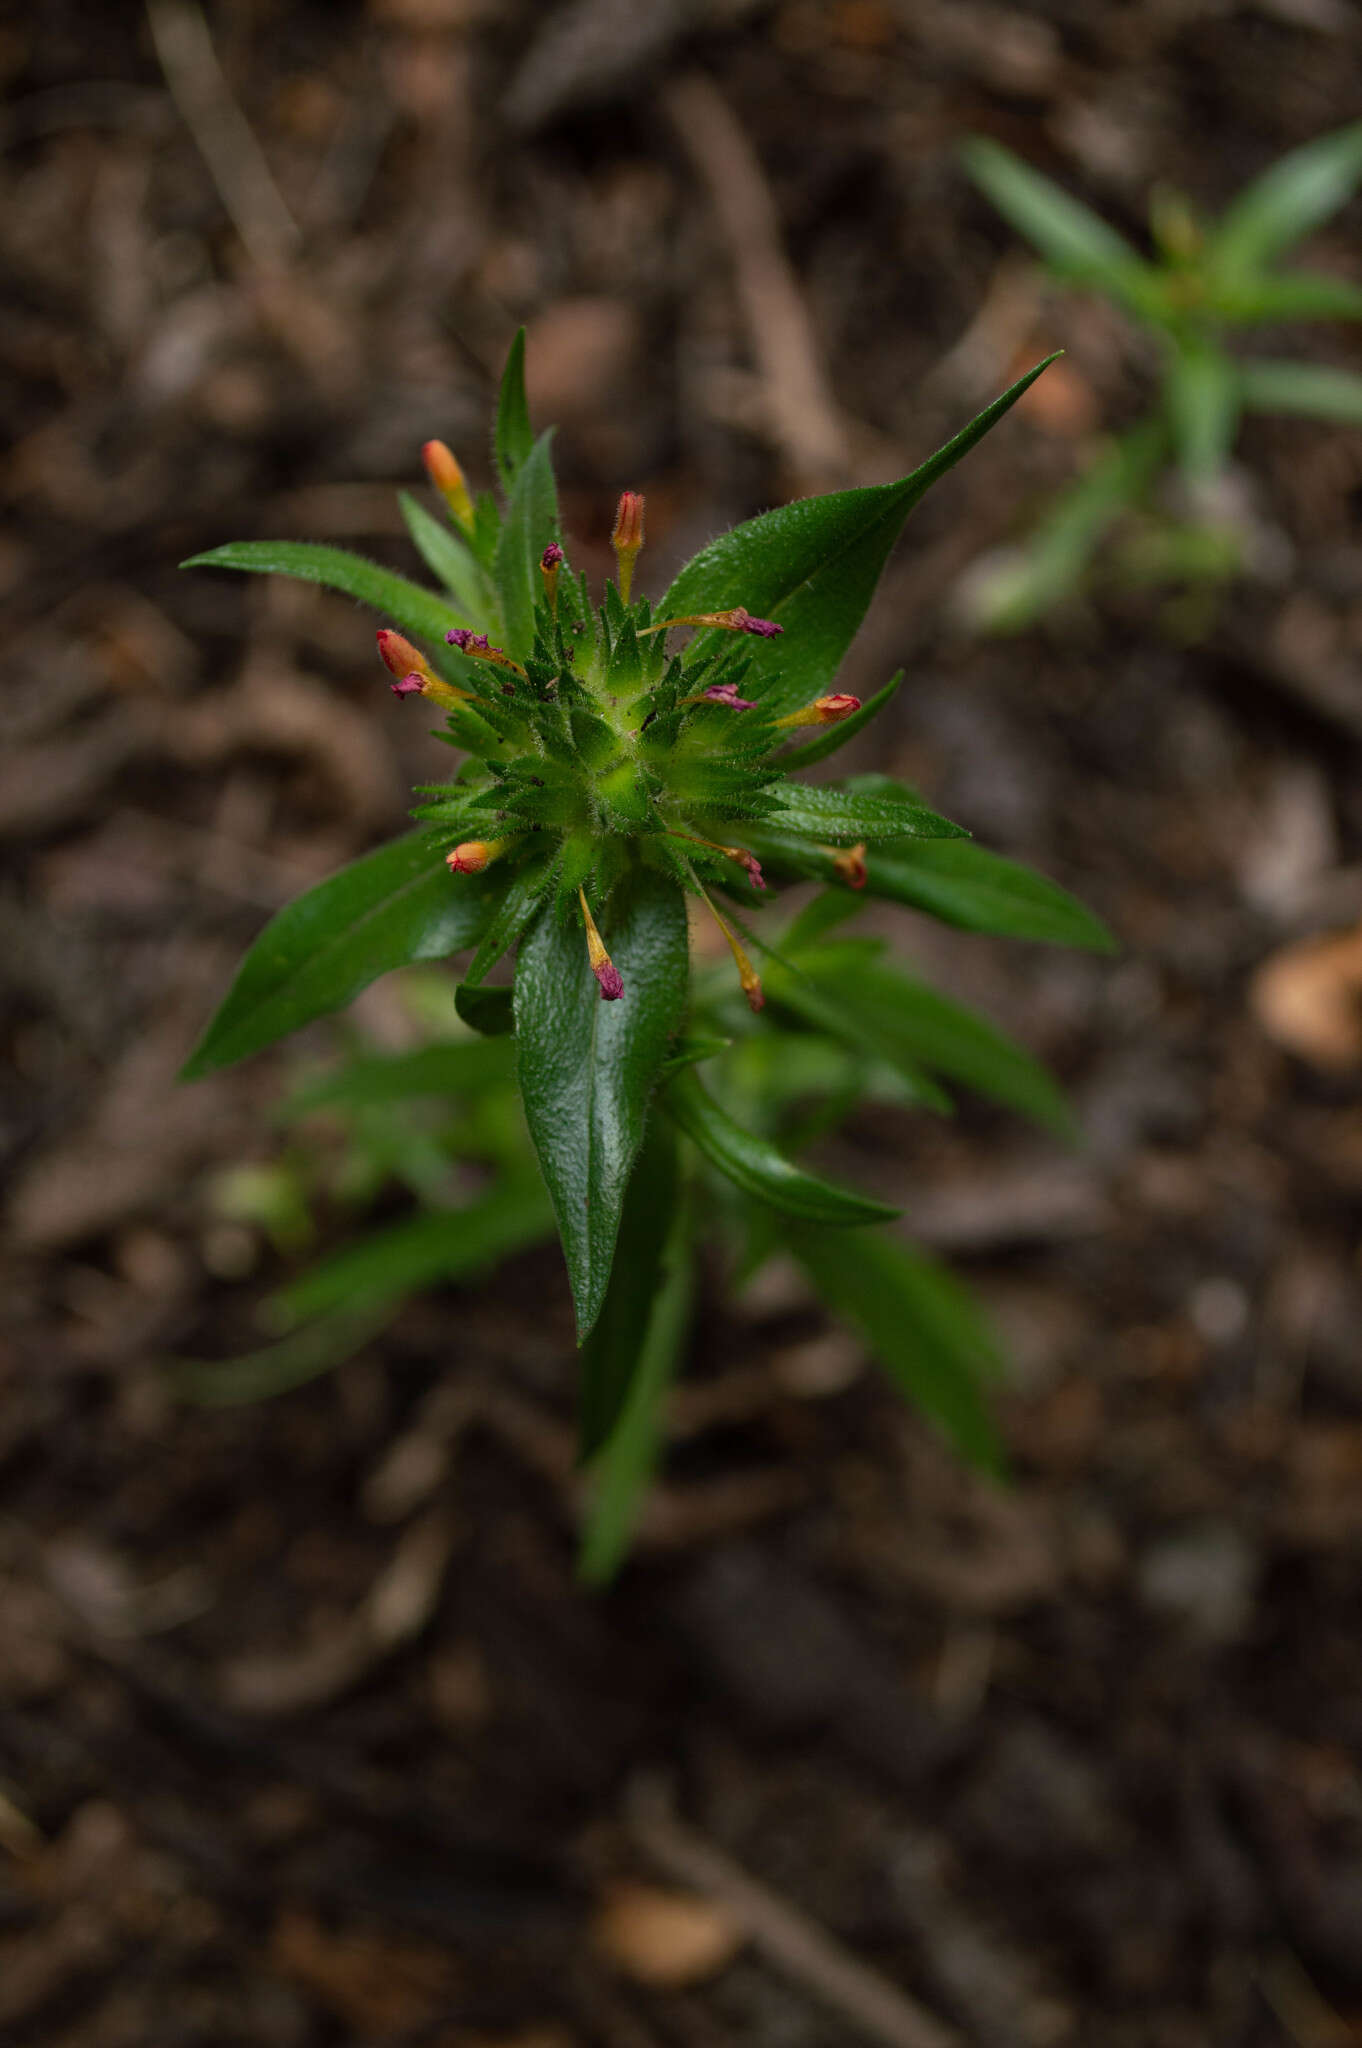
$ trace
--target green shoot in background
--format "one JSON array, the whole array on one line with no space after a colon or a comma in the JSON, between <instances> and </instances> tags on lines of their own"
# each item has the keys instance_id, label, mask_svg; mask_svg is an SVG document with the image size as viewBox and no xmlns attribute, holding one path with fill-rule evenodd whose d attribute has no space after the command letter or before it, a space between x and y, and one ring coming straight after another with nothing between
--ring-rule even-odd
<instances>
[{"instance_id":1,"label":"green shoot in background","mask_svg":"<svg viewBox=\"0 0 1362 2048\"><path fill-rule=\"evenodd\" d=\"M358 1174L395 1172L417 1198L416 1212L322 1261L280 1297L290 1334L256 1357L189 1373L201 1398L241 1400L301 1382L364 1344L416 1289L477 1274L556 1229L566 1260L580 1347L581 1454L593 1480L582 1567L595 1580L616 1568L659 1448L661 1405L686 1344L701 1238L712 1233L742 1276L785 1249L912 1399L980 1464L998 1462L982 1389L995 1357L980 1316L953 1277L885 1228L896 1212L791 1157L857 1104L875 1100L949 1111L945 1081L977 1089L1061 1132L1068 1121L1058 1089L1023 1047L893 963L884 944L839 930L872 896L906 904L966 930L1105 949L1104 927L1045 877L987 852L910 790L879 774L819 785L801 779L889 702L897 677L864 706L834 681L905 519L929 486L991 429L1046 366L1039 364L907 478L800 501L745 523L700 551L655 606L631 592L646 508L626 491L612 535L619 573L598 604L567 561L548 435L531 434L518 336L503 379L493 447L501 494L472 497L448 448L428 442L423 459L445 517L403 497L410 537L443 588L435 592L341 549L294 542L229 543L185 565L290 574L360 597L388 620L377 639L395 697L439 714L432 740L455 751L448 778L419 788L414 830L358 860L281 910L257 940L184 1072L190 1079L226 1066L336 1010L389 970L464 955L453 1026L410 1054L355 1056L293 1105L349 1117ZM733 965L692 959L688 905L711 924ZM784 881L823 885L791 920L772 908ZM488 979L511 956L510 984Z\"/></svg>"},{"instance_id":2,"label":"green shoot in background","mask_svg":"<svg viewBox=\"0 0 1362 2048\"><path fill-rule=\"evenodd\" d=\"M1237 331L1274 323L1362 319L1362 285L1320 271L1280 267L1280 259L1349 200L1362 180L1361 120L1289 153L1241 192L1217 223L1203 222L1183 195L1156 188L1149 211L1153 257L1146 257L1101 218L993 139L973 138L964 149L965 166L980 189L1066 285L1101 294L1156 340L1161 365L1158 397L1147 415L1115 438L1049 511L1023 545L983 564L965 581L970 622L987 631L1010 633L1030 625L1081 588L1102 542L1134 512L1144 517L1116 565L1126 581L1223 582L1243 570L1249 532L1224 489L1243 415L1278 414L1362 426L1362 376L1320 363L1231 353L1229 340Z\"/></svg>"}]
</instances>

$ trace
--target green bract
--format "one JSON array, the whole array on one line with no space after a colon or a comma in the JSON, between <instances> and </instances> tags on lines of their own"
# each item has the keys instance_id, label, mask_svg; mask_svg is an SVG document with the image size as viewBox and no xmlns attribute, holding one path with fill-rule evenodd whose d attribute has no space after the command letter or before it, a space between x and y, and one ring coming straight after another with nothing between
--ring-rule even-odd
<instances>
[{"instance_id":1,"label":"green bract","mask_svg":"<svg viewBox=\"0 0 1362 2048\"><path fill-rule=\"evenodd\" d=\"M999 210L1066 283L1104 294L1158 339L1162 357L1162 393L1150 415L1113 441L1049 512L1024 547L967 579L968 609L978 625L1003 633L1025 627L1078 588L1101 541L1120 519L1139 508L1153 528L1135 537L1121 565L1129 578L1224 579L1242 566L1246 537L1225 510L1220 489L1245 412L1282 413L1355 425L1362 423L1362 376L1328 365L1236 356L1226 344L1235 330L1272 322L1362 318L1362 285L1326 273L1278 267L1278 259L1349 200L1362 180L1361 120L1288 154L1240 193L1217 223L1202 223L1181 195L1158 189L1151 200L1150 227L1156 256L1146 259L1110 225L992 139L973 138L963 150L966 169ZM1154 493L1170 471L1180 478L1186 503L1181 519L1158 504Z\"/></svg>"},{"instance_id":2,"label":"green bract","mask_svg":"<svg viewBox=\"0 0 1362 2048\"><path fill-rule=\"evenodd\" d=\"M599 1575L616 1562L658 1435L656 1409L685 1337L699 1219L722 1221L750 1266L784 1241L837 1304L859 1273L857 1318L896 1374L976 1454L991 1441L974 1381L988 1348L952 1283L907 1249L861 1235L895 1211L794 1164L788 1150L861 1096L949 1109L941 1078L958 1079L1060 1129L1066 1113L1054 1085L1019 1046L887 963L879 944L828 936L869 895L884 895L971 929L1103 948L1104 928L1055 884L976 848L962 830L883 775L817 786L792 778L857 730L893 695L897 679L867 705L835 689L836 673L906 516L929 485L990 429L1040 372L1039 364L922 467L901 482L802 501L746 523L701 551L657 606L631 596L644 501L625 493L613 537L620 573L598 604L571 569L560 528L549 435L531 435L518 338L503 383L493 448L503 496L472 499L448 449L427 443L425 465L449 517L403 499L409 533L444 589L437 594L334 547L233 543L188 564L292 573L368 600L386 617L378 642L398 698L421 697L443 715L434 736L460 754L449 778L419 788L415 832L365 857L283 910L261 935L185 1072L205 1075L340 1007L377 975L415 961L472 955L455 995L459 1020L487 1038L432 1046L392 1063L363 1057L305 1099L350 1112L389 1163L413 1098L445 1099L446 1123L414 1127L405 1178L429 1210L329 1260L281 1298L286 1316L322 1319L244 1364L240 1387L296 1383L327 1362L326 1353L354 1349L413 1286L474 1271L558 1224L583 1344L583 1444L601 1479L586 1566ZM754 925L783 877L831 885L769 946ZM691 970L687 899L723 934L737 970ZM476 1158L491 1177L474 1198L449 1206L440 1160ZM204 1369L199 1391L229 1399L231 1368ZM696 1181L712 1173L723 1192L699 1202ZM486 978L514 953L511 988ZM832 1242L863 1245L843 1268ZM525 1123L505 1107L515 1087Z\"/></svg>"}]
</instances>

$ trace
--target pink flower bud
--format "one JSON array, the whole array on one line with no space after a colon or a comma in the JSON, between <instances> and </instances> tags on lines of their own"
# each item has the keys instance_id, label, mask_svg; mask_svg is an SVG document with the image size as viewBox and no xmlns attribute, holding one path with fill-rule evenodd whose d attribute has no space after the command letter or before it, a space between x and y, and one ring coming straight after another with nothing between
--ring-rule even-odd
<instances>
[{"instance_id":1,"label":"pink flower bud","mask_svg":"<svg viewBox=\"0 0 1362 2048\"><path fill-rule=\"evenodd\" d=\"M425 689L424 681L418 673L412 672L392 683L390 687L393 694L400 699L413 694L423 694Z\"/></svg>"},{"instance_id":2,"label":"pink flower bud","mask_svg":"<svg viewBox=\"0 0 1362 2048\"><path fill-rule=\"evenodd\" d=\"M732 683L711 685L701 693L702 699L740 710L755 707L755 700L745 700L738 695L736 684Z\"/></svg>"},{"instance_id":3,"label":"pink flower bud","mask_svg":"<svg viewBox=\"0 0 1362 2048\"><path fill-rule=\"evenodd\" d=\"M601 999L611 1001L622 999L624 992L623 979L614 965L601 939L585 897L584 889L579 888L579 901L583 916L587 943L589 965L599 984Z\"/></svg>"},{"instance_id":4,"label":"pink flower bud","mask_svg":"<svg viewBox=\"0 0 1362 2048\"><path fill-rule=\"evenodd\" d=\"M558 543L550 543L542 555L540 566L546 573L551 569L561 565L566 558L563 548Z\"/></svg>"}]
</instances>

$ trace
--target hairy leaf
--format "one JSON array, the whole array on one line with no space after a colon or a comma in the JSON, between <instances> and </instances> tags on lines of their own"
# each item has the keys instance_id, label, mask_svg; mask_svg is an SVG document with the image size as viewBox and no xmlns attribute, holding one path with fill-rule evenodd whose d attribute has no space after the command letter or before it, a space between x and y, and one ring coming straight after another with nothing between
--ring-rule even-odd
<instances>
[{"instance_id":1,"label":"hairy leaf","mask_svg":"<svg viewBox=\"0 0 1362 2048\"><path fill-rule=\"evenodd\" d=\"M911 837L968 838L964 829L927 808L905 791L901 796L866 794L825 786L793 784L779 786L774 792L779 808L772 811L769 824L780 831L806 833L821 840L853 842L891 840Z\"/></svg>"},{"instance_id":2,"label":"hairy leaf","mask_svg":"<svg viewBox=\"0 0 1362 2048\"><path fill-rule=\"evenodd\" d=\"M449 592L460 614L458 624L486 632L495 622L489 617L487 588L484 575L465 540L444 523L434 517L409 492L399 493L399 504L410 536L425 562Z\"/></svg>"},{"instance_id":3,"label":"hairy leaf","mask_svg":"<svg viewBox=\"0 0 1362 2048\"><path fill-rule=\"evenodd\" d=\"M626 1187L643 1135L648 1102L685 1006L688 980L687 924L683 897L676 885L649 870L639 870L618 889L601 921L602 932L625 987L622 999L605 1002L588 965L584 935L575 914L562 921L550 906L519 947L514 993L520 1083L529 1126L557 1213L576 1308L579 1340L585 1339L598 1316L608 1282Z\"/></svg>"},{"instance_id":4,"label":"hairy leaf","mask_svg":"<svg viewBox=\"0 0 1362 2048\"><path fill-rule=\"evenodd\" d=\"M437 666L445 666L444 632L466 622L445 599L354 553L327 545L289 541L232 542L186 560L181 568L212 567L259 573L275 573L318 584L349 595L394 621L402 630L426 641Z\"/></svg>"},{"instance_id":5,"label":"hairy leaf","mask_svg":"<svg viewBox=\"0 0 1362 2048\"><path fill-rule=\"evenodd\" d=\"M1101 921L1074 896L1030 867L1011 861L967 840L932 840L872 849L867 856L867 894L901 902L965 930L1107 952L1115 951L1115 941Z\"/></svg>"},{"instance_id":6,"label":"hairy leaf","mask_svg":"<svg viewBox=\"0 0 1362 2048\"><path fill-rule=\"evenodd\" d=\"M768 1142L743 1129L705 1091L692 1069L685 1069L667 1082L662 1099L669 1113L713 1165L742 1190L788 1215L813 1223L841 1228L883 1221L899 1213L891 1207L827 1181L796 1166Z\"/></svg>"},{"instance_id":7,"label":"hairy leaf","mask_svg":"<svg viewBox=\"0 0 1362 2048\"><path fill-rule=\"evenodd\" d=\"M440 959L477 943L499 892L495 874L452 882L425 834L412 834L380 847L294 900L274 917L249 951L224 1002L181 1074L193 1080L239 1060L320 1017L341 1008L378 976L416 961Z\"/></svg>"},{"instance_id":8,"label":"hairy leaf","mask_svg":"<svg viewBox=\"0 0 1362 2048\"><path fill-rule=\"evenodd\" d=\"M523 662L533 649L535 606L542 586L538 565L545 549L558 535L557 493L550 452L553 432L551 428L536 442L518 467L496 554L496 581L501 600L507 652Z\"/></svg>"},{"instance_id":9,"label":"hairy leaf","mask_svg":"<svg viewBox=\"0 0 1362 2048\"><path fill-rule=\"evenodd\" d=\"M711 542L681 571L656 612L658 620L743 607L756 616L773 619L785 628L781 638L753 640L745 650L752 660L742 691L777 713L816 699L830 684L863 617L890 552L909 513L926 491L995 425L1054 358L1050 357L1027 373L914 472L898 482L805 499L759 516ZM718 656L731 644L731 636L711 629L697 633L693 653Z\"/></svg>"},{"instance_id":10,"label":"hairy leaf","mask_svg":"<svg viewBox=\"0 0 1362 2048\"><path fill-rule=\"evenodd\" d=\"M501 382L494 434L494 455L501 483L508 496L513 492L521 466L527 460L534 441L529 416L524 377L525 331L522 327L517 333L509 350Z\"/></svg>"},{"instance_id":11,"label":"hairy leaf","mask_svg":"<svg viewBox=\"0 0 1362 2048\"><path fill-rule=\"evenodd\" d=\"M580 1456L585 1462L604 1446L618 1425L641 1360L653 1304L661 1284L664 1249L675 1224L679 1187L674 1134L665 1120L652 1119L628 1185L611 1276L599 1317L580 1353Z\"/></svg>"}]
</instances>

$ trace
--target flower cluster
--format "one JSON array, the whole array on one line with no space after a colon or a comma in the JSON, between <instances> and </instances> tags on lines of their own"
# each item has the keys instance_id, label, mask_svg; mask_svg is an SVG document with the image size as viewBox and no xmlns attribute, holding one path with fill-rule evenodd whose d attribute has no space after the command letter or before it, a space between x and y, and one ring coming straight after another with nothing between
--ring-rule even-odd
<instances>
[{"instance_id":1,"label":"flower cluster","mask_svg":"<svg viewBox=\"0 0 1362 2048\"><path fill-rule=\"evenodd\" d=\"M538 556L532 645L518 661L485 631L453 626L442 637L459 661L454 681L391 628L378 632L378 647L399 698L423 696L449 714L448 736L471 757L451 783L426 787L417 814L453 842L444 857L453 877L478 876L496 860L545 872L545 888L581 918L589 966L606 1002L625 996L624 981L601 939L588 892L602 903L631 862L660 870L706 904L733 953L742 989L754 1010L763 1004L762 984L732 921L715 907L706 885L721 887L750 909L767 889L760 860L724 827L759 823L779 807L772 792L784 776L777 751L788 733L835 724L861 710L858 697L828 693L785 715L769 716L757 695L744 695L743 639L776 640L785 628L740 606L655 618L648 600L632 598L633 573L645 534L645 498L627 490L620 499L612 536L618 574L599 608L590 604L584 578L573 578L563 543L552 539ZM456 460L441 442L424 448L427 471L460 530L475 533L477 513ZM837 871L857 887L853 856L827 849Z\"/></svg>"}]
</instances>

